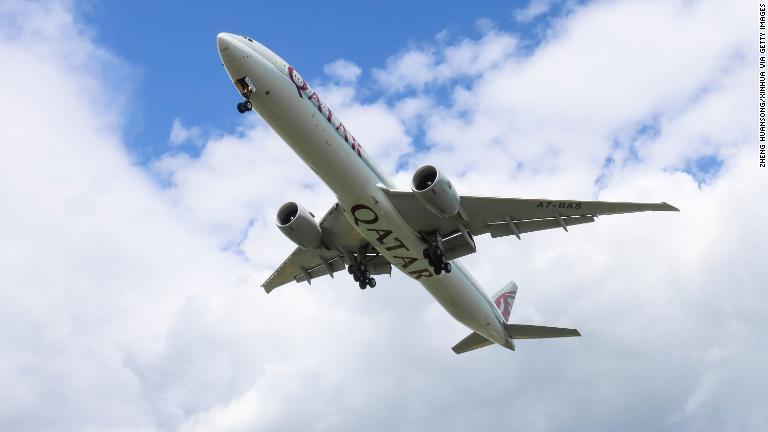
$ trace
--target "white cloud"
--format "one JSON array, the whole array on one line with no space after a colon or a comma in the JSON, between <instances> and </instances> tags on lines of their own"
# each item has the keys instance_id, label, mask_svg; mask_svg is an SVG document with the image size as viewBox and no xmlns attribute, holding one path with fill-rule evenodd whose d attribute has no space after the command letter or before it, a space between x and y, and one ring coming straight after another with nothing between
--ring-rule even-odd
<instances>
[{"instance_id":1,"label":"white cloud","mask_svg":"<svg viewBox=\"0 0 768 432\"><path fill-rule=\"evenodd\" d=\"M527 23L547 13L553 5L553 0L531 0L525 8L517 9L514 13L515 18L518 22Z\"/></svg>"},{"instance_id":2,"label":"white cloud","mask_svg":"<svg viewBox=\"0 0 768 432\"><path fill-rule=\"evenodd\" d=\"M394 106L394 111L396 114L407 126L412 128L423 123L424 119L432 112L434 102L427 96L418 96L416 97L408 97L400 99Z\"/></svg>"},{"instance_id":3,"label":"white cloud","mask_svg":"<svg viewBox=\"0 0 768 432\"><path fill-rule=\"evenodd\" d=\"M328 75L337 80L344 83L353 82L357 80L361 73L361 69L353 63L344 59L338 59L324 66L324 72Z\"/></svg>"},{"instance_id":4,"label":"white cloud","mask_svg":"<svg viewBox=\"0 0 768 432\"><path fill-rule=\"evenodd\" d=\"M374 69L373 76L385 90L395 92L410 89L422 90L431 85L438 85L460 77L473 77L494 68L513 54L517 46L517 39L509 34L498 32L489 27L479 40L463 39L452 45L436 47L412 48L387 59L385 69ZM445 39L444 35L437 39Z\"/></svg>"},{"instance_id":5,"label":"white cloud","mask_svg":"<svg viewBox=\"0 0 768 432\"><path fill-rule=\"evenodd\" d=\"M516 353L493 347L456 358L448 348L466 334L419 286L398 274L361 294L344 276L281 288L268 296L257 286L293 248L273 226L274 210L285 200L296 199L319 214L333 201L332 195L256 115L246 116L237 131L207 139L199 157L171 153L152 164L153 174L132 164L119 138L123 106L105 112L98 103L113 74L130 74L126 66L90 39L91 33L62 5L6 2L0 6L0 55L10 67L0 69L0 202L0 339L0 430L295 430L490 429L507 417L526 430L708 430L764 430L768 425L765 365L768 355L762 323L768 303L759 273L768 255L761 231L768 207L760 198L766 174L755 166L754 128L748 108L754 89L750 18L716 1L672 3L607 2L585 5L556 23L545 43L525 58L515 52L517 37L495 30L478 38L406 51L389 61L386 70L402 74L405 87L380 79L391 92L385 101L360 102L350 81L317 89L372 154L404 185L416 164L432 161L452 176L461 193L666 201L681 207L681 213L610 216L567 233L546 231L517 240L479 238L480 253L463 260L489 292L513 278L521 288L513 315L520 322L576 326L585 336L575 341L522 341ZM701 184L681 170L690 159L710 154L723 160L720 171ZM434 96L432 84L451 85L456 76L469 80L446 100ZM412 152L414 134L424 134L429 150ZM150 179L160 172L171 186L161 188ZM403 59L410 51L416 67L412 77ZM406 171L397 171L402 153L408 154ZM52 86L18 86L17 82L49 82ZM639 127L650 124L655 133L637 134ZM42 99L62 101L39 110ZM404 88L414 93L395 97Z\"/></svg>"},{"instance_id":6,"label":"white cloud","mask_svg":"<svg viewBox=\"0 0 768 432\"><path fill-rule=\"evenodd\" d=\"M212 235L223 248L241 242L250 224L255 223L271 228L276 210L282 202L293 199L287 191L313 191L315 199L305 204L316 214L322 214L332 197L320 184L310 169L300 162L288 147L263 123L250 116L252 120L238 135L227 135L208 140L199 158L192 159L184 154L169 154L154 163L153 170L165 177L174 186L163 192L168 200L182 209L183 219ZM268 183L280 187L267 187Z\"/></svg>"},{"instance_id":7,"label":"white cloud","mask_svg":"<svg viewBox=\"0 0 768 432\"><path fill-rule=\"evenodd\" d=\"M401 90L410 86L421 88L427 83L432 80L432 75L435 65L436 60L431 52L425 52L421 50L410 50L400 54L395 58L388 60L386 69L375 69L373 72L375 78L387 88L395 90Z\"/></svg>"},{"instance_id":8,"label":"white cloud","mask_svg":"<svg viewBox=\"0 0 768 432\"><path fill-rule=\"evenodd\" d=\"M169 144L173 146L178 146L184 143L189 142L195 144L199 143L202 138L202 132L200 128L196 126L188 127L184 126L179 118L175 118L173 121L169 138Z\"/></svg>"},{"instance_id":9,"label":"white cloud","mask_svg":"<svg viewBox=\"0 0 768 432\"><path fill-rule=\"evenodd\" d=\"M741 99L744 91L742 78L745 34L739 13L723 12L712 2L651 4L643 2L601 3L580 9L567 19L560 22L550 38L526 60L512 58L481 75L468 89L454 92L453 104L435 113L426 123L427 141L434 146L433 152L419 158L442 158L461 165L459 172L467 171L467 164L445 152L472 143L469 167L482 165L484 175L506 176L524 169L522 178L517 178L518 186L535 186L545 193L589 193L617 139L630 137L643 124L661 122L704 107L691 101L706 101L715 95L719 86L730 85L729 99ZM700 141L675 142L674 148L687 153ZM615 24L632 15L634 24L631 28ZM656 38L667 41L663 50L647 42ZM488 163L484 155L490 152L505 155ZM691 78L690 59L696 57L696 79ZM669 168L681 168L679 155L676 162L664 161ZM705 43L709 49L692 53L691 48ZM557 174L567 173L574 179L564 183ZM481 181L473 171L474 181ZM711 29L702 34L700 28Z\"/></svg>"}]
</instances>

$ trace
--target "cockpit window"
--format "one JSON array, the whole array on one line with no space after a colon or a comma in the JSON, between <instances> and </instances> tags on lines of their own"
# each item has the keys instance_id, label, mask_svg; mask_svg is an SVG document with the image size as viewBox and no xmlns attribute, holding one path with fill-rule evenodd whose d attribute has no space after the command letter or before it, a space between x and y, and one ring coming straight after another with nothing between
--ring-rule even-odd
<instances>
[{"instance_id":1,"label":"cockpit window","mask_svg":"<svg viewBox=\"0 0 768 432\"><path fill-rule=\"evenodd\" d=\"M245 36L243 35L242 37L247 40L251 42L254 42L254 40L247 36Z\"/></svg>"}]
</instances>

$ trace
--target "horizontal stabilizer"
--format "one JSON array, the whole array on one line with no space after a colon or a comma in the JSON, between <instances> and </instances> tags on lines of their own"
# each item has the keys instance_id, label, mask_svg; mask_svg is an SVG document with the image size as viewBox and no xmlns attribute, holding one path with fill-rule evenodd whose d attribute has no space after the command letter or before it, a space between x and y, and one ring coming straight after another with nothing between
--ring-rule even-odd
<instances>
[{"instance_id":1,"label":"horizontal stabilizer","mask_svg":"<svg viewBox=\"0 0 768 432\"><path fill-rule=\"evenodd\" d=\"M530 339L547 338L572 337L581 336L580 332L576 329L541 326L516 324L506 324L505 329L509 337L513 339Z\"/></svg>"},{"instance_id":2,"label":"horizontal stabilizer","mask_svg":"<svg viewBox=\"0 0 768 432\"><path fill-rule=\"evenodd\" d=\"M459 354L474 350L488 346L494 343L483 336L476 332L472 332L472 333L463 339L451 349L457 354Z\"/></svg>"}]
</instances>

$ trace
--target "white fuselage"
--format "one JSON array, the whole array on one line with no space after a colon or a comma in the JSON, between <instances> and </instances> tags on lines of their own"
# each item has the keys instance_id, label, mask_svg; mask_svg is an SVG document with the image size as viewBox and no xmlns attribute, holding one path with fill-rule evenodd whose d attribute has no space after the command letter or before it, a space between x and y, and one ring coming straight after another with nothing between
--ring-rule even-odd
<instances>
[{"instance_id":1,"label":"white fuselage","mask_svg":"<svg viewBox=\"0 0 768 432\"><path fill-rule=\"evenodd\" d=\"M356 140L330 109L289 64L265 47L249 38L221 32L217 39L219 51L227 72L239 91L243 91L242 78L247 77L254 91L247 94L254 108L264 119L317 175L333 190L347 218L365 239L395 267L418 282L456 319L496 343L507 346L511 343L504 330L502 317L490 299L468 272L460 264L455 262L451 273L435 274L422 254L427 244L398 213L381 188L393 188L393 184L374 166Z\"/></svg>"}]
</instances>

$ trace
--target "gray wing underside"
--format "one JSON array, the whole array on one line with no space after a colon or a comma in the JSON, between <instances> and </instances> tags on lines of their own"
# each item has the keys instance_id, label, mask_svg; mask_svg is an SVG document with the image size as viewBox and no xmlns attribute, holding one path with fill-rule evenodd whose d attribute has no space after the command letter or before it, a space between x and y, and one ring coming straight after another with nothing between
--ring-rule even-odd
<instances>
[{"instance_id":1,"label":"gray wing underside","mask_svg":"<svg viewBox=\"0 0 768 432\"><path fill-rule=\"evenodd\" d=\"M308 249L297 247L277 269L262 285L267 293L280 286L292 282L310 282L317 278L329 275L333 277L336 272L342 271L346 272L346 261L340 250L346 250L353 254L364 253L359 251L369 250L368 243L352 226L341 211L341 206L337 202L325 215L319 223L322 229L325 247L314 249ZM381 256L372 254L364 257L368 265L368 269L372 275L391 273L391 265Z\"/></svg>"},{"instance_id":2,"label":"gray wing underside","mask_svg":"<svg viewBox=\"0 0 768 432\"><path fill-rule=\"evenodd\" d=\"M414 231L426 233L438 232L445 237L460 232L460 226L464 226L473 236L489 234L493 237L501 237L557 228L566 229L570 226L593 222L597 216L650 211L679 211L668 203L647 203L535 199L461 196L463 219L439 217L426 208L411 191L399 191L383 189L400 215ZM343 251L359 255L372 250L369 244L346 219L340 206L337 202L320 221L325 247L314 249L296 248L291 254L262 285L268 293L275 288L290 282L310 282L314 279L344 270L347 263ZM371 254L363 257L372 275L391 273L391 265L382 256Z\"/></svg>"},{"instance_id":3,"label":"gray wing underside","mask_svg":"<svg viewBox=\"0 0 768 432\"><path fill-rule=\"evenodd\" d=\"M461 196L460 201L464 216L461 222L474 236L490 233L492 237L500 237L556 228L565 228L569 226L593 222L597 216L650 211L678 211L678 209L664 202L656 203L615 202L487 197L469 196ZM440 232L443 236L459 231L459 221L455 218L445 218L437 216L428 209L409 191L385 190L392 203L406 222L415 230L421 232Z\"/></svg>"},{"instance_id":4,"label":"gray wing underside","mask_svg":"<svg viewBox=\"0 0 768 432\"><path fill-rule=\"evenodd\" d=\"M328 253L328 251L297 248L293 252L269 278L261 285L267 293L280 286L292 282L310 282L318 278L329 275L333 277L336 272L343 272L346 276L346 263L343 256L338 254ZM379 255L371 255L366 257L367 268L371 275L391 274L391 264L385 259Z\"/></svg>"}]
</instances>

